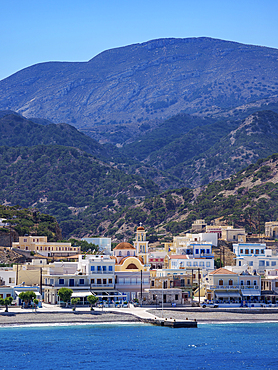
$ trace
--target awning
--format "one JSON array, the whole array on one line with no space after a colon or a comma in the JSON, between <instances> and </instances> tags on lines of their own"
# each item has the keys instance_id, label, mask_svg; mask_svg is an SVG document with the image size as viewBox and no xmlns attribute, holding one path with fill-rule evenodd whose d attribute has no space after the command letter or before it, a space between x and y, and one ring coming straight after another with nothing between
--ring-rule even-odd
<instances>
[{"instance_id":1,"label":"awning","mask_svg":"<svg viewBox=\"0 0 278 370\"><path fill-rule=\"evenodd\" d=\"M237 298L241 297L241 296L239 292L217 292L215 293L217 297L222 298L220 297L224 297L227 298L225 297L232 298Z\"/></svg>"},{"instance_id":2,"label":"awning","mask_svg":"<svg viewBox=\"0 0 278 370\"><path fill-rule=\"evenodd\" d=\"M78 297L79 298L87 297L88 296L93 295L92 292L88 291L82 291L80 292L73 292L71 297L74 298Z\"/></svg>"},{"instance_id":3,"label":"awning","mask_svg":"<svg viewBox=\"0 0 278 370\"><path fill-rule=\"evenodd\" d=\"M242 296L260 296L261 294L259 289L255 290L256 289L243 289L241 290Z\"/></svg>"},{"instance_id":4,"label":"awning","mask_svg":"<svg viewBox=\"0 0 278 370\"><path fill-rule=\"evenodd\" d=\"M228 297L231 295L229 293L225 292L215 292L216 296L219 297Z\"/></svg>"},{"instance_id":5,"label":"awning","mask_svg":"<svg viewBox=\"0 0 278 370\"><path fill-rule=\"evenodd\" d=\"M23 290L21 291L15 291L16 295L18 295L23 292L27 292L30 290ZM33 291L34 292L36 296L41 296L40 292L36 291L35 292Z\"/></svg>"}]
</instances>

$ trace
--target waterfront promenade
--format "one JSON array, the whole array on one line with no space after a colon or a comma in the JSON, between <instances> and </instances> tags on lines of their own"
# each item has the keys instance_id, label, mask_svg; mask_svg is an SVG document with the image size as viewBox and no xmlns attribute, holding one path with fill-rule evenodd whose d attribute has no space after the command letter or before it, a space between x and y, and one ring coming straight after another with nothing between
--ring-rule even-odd
<instances>
[{"instance_id":1,"label":"waterfront promenade","mask_svg":"<svg viewBox=\"0 0 278 370\"><path fill-rule=\"evenodd\" d=\"M162 310L161 308L157 309L150 307L109 308L96 308L93 312L87 307L78 307L75 312L70 308L62 308L58 306L43 304L42 308L37 309L37 312L31 309L23 309L16 307L10 307L8 313L4 313L4 308L0 310L0 326L13 325L28 325L47 324L51 325L58 324L73 324L118 323L134 323L150 319L174 319L180 321L187 320L197 320L198 323L205 323L250 322L278 322L278 308L248 308L226 309L222 308L210 309L205 309L193 307L169 308Z\"/></svg>"}]
</instances>

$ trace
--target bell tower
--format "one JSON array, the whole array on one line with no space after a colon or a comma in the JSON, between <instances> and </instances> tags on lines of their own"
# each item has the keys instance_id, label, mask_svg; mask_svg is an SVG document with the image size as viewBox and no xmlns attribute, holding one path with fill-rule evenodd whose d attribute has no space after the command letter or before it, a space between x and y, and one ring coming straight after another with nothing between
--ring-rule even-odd
<instances>
[{"instance_id":1,"label":"bell tower","mask_svg":"<svg viewBox=\"0 0 278 370\"><path fill-rule=\"evenodd\" d=\"M147 265L149 261L148 254L148 242L146 239L146 232L143 226L142 227L142 223L140 223L140 225L137 229L135 237L134 246L136 248L136 252L137 256L142 258L144 262L144 265Z\"/></svg>"}]
</instances>

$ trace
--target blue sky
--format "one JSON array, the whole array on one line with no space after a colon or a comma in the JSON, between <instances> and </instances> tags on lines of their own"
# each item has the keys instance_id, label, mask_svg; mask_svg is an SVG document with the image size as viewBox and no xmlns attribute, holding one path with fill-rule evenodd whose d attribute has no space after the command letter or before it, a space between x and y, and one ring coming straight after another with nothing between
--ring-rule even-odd
<instances>
[{"instance_id":1,"label":"blue sky","mask_svg":"<svg viewBox=\"0 0 278 370\"><path fill-rule=\"evenodd\" d=\"M0 0L0 80L32 64L49 61L87 61L102 51L108 49L146 41L157 38L172 37L183 38L204 36L252 44L278 48L278 0L173 0L169 1L137 0L54 0Z\"/></svg>"}]
</instances>

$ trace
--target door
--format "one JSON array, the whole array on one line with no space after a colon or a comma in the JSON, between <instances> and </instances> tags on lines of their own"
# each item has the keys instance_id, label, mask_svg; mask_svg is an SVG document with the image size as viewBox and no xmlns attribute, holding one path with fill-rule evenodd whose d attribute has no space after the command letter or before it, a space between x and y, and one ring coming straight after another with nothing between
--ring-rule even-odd
<instances>
[{"instance_id":1,"label":"door","mask_svg":"<svg viewBox=\"0 0 278 370\"><path fill-rule=\"evenodd\" d=\"M74 286L74 279L69 279L69 286Z\"/></svg>"}]
</instances>

